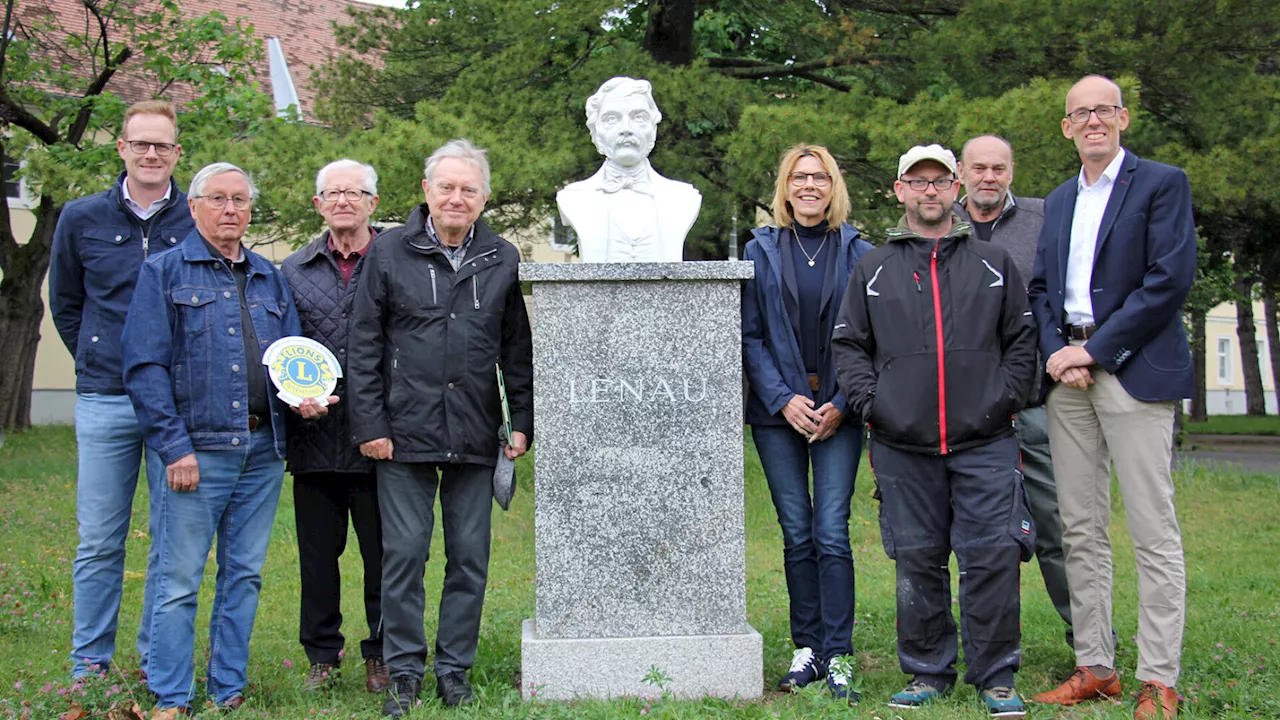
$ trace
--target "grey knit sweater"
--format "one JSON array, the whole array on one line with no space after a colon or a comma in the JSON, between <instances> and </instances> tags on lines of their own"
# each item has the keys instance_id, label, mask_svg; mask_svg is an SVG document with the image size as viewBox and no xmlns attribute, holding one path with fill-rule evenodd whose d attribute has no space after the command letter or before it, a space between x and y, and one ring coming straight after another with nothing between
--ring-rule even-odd
<instances>
[{"instance_id":1,"label":"grey knit sweater","mask_svg":"<svg viewBox=\"0 0 1280 720\"><path fill-rule=\"evenodd\" d=\"M1024 285L1029 283L1032 275L1038 239L1044 220L1044 200L1036 198L1015 198L1011 191L1007 196L1004 209L992 227L991 242L1001 246L1008 252L1017 267ZM953 211L967 222L973 222L965 207L967 196L953 206ZM976 232L972 237L977 238Z\"/></svg>"}]
</instances>

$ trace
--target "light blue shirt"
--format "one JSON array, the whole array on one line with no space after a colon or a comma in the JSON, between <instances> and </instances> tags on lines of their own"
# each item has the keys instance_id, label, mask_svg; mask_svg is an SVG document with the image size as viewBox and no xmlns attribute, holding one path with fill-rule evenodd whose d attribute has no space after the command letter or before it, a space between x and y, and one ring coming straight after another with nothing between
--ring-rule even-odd
<instances>
[{"instance_id":1,"label":"light blue shirt","mask_svg":"<svg viewBox=\"0 0 1280 720\"><path fill-rule=\"evenodd\" d=\"M149 207L144 208L131 197L129 190L129 186L127 176L122 184L123 199L126 207L141 220L147 220L159 212L171 198L172 188L172 183L168 184L164 195L159 199L151 203Z\"/></svg>"}]
</instances>

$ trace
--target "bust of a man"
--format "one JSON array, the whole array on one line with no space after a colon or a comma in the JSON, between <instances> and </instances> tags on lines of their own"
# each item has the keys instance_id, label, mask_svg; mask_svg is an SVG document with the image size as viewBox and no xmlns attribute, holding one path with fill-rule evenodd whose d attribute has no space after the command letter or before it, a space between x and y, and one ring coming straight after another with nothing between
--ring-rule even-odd
<instances>
[{"instance_id":1,"label":"bust of a man","mask_svg":"<svg viewBox=\"0 0 1280 720\"><path fill-rule=\"evenodd\" d=\"M562 221L577 233L580 259L584 262L678 262L682 260L684 239L697 218L702 195L692 185L662 177L651 166L647 158L655 144L657 126L662 116L654 101L649 81L617 76L605 82L586 102L587 124L596 148L606 159L599 171L589 178L566 186L556 196Z\"/></svg>"}]
</instances>

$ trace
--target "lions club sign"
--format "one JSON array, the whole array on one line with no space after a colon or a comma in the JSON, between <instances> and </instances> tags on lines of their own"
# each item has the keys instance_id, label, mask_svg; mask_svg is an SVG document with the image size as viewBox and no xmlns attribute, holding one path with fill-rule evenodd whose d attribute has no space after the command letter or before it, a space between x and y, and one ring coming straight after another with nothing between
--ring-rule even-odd
<instances>
[{"instance_id":1,"label":"lions club sign","mask_svg":"<svg viewBox=\"0 0 1280 720\"><path fill-rule=\"evenodd\" d=\"M342 376L341 366L332 353L322 343L300 336L282 337L270 345L264 354L263 363L268 368L270 378L278 390L278 398L297 408L305 399L314 399L323 406L336 387L337 378Z\"/></svg>"}]
</instances>

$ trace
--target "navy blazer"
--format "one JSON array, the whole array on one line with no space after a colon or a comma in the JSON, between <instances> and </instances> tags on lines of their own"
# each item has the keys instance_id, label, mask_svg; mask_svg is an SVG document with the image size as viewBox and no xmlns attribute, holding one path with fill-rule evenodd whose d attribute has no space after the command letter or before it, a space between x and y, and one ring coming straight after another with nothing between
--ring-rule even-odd
<instances>
[{"instance_id":1,"label":"navy blazer","mask_svg":"<svg viewBox=\"0 0 1280 720\"><path fill-rule=\"evenodd\" d=\"M1186 174L1179 168L1140 158L1127 150L1099 228L1091 284L1091 300L1097 329L1085 346L1099 367L1117 376L1128 394L1141 401L1167 401L1190 397L1193 391L1192 361L1181 315L1181 307L1195 279L1197 246L1189 183ZM1034 273L1028 289L1037 324L1041 351L1046 359L1068 343L1064 306L1066 275L1078 183L1078 175L1055 189L1045 200L1045 220L1038 244Z\"/></svg>"},{"instance_id":2,"label":"navy blazer","mask_svg":"<svg viewBox=\"0 0 1280 720\"><path fill-rule=\"evenodd\" d=\"M816 407L829 400L839 411L847 413L845 395L838 389L830 345L830 336L848 280L859 258L873 246L859 237L858 231L847 223L841 223L833 275L823 285L821 306L825 319L821 326L826 340L820 344L820 383L816 397L809 384L799 344L799 324L788 304L798 306L798 293L794 273L784 273L784 259L779 248L780 230L774 227L756 228L745 249L743 260L755 263L755 276L743 284L742 303L743 361L749 388L746 401L745 419L747 423L768 425L787 424L779 412L796 393L813 399Z\"/></svg>"}]
</instances>

